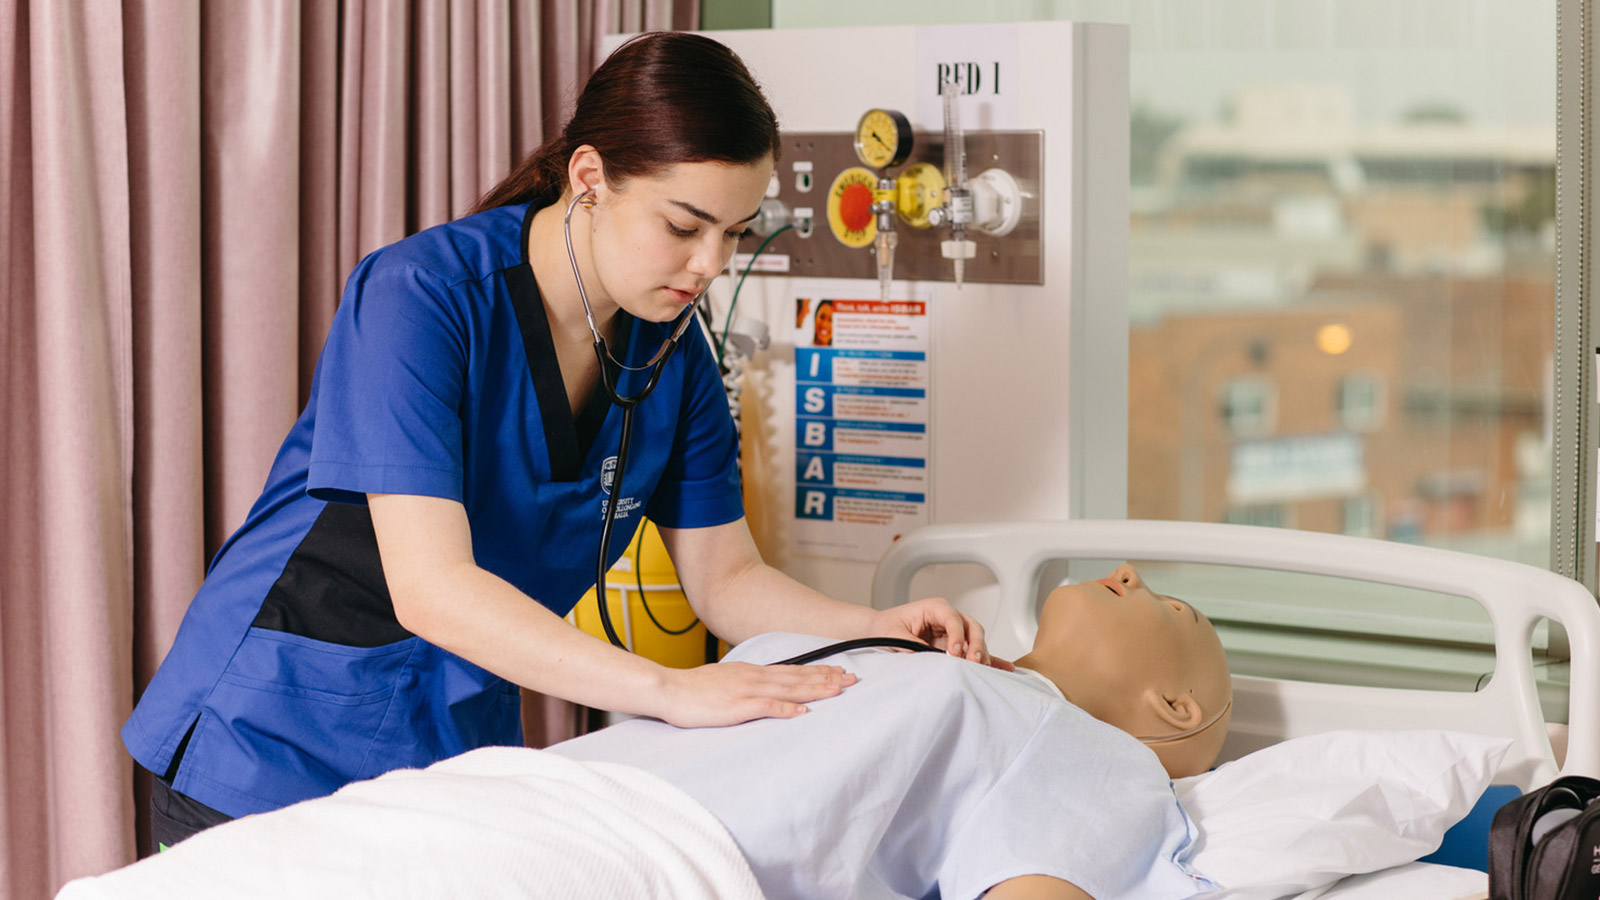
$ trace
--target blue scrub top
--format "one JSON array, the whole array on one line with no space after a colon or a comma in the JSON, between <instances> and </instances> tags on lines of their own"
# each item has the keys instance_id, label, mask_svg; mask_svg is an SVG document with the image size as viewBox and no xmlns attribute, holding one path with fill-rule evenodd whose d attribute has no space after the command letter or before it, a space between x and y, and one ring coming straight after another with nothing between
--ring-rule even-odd
<instances>
[{"instance_id":1,"label":"blue scrub top","mask_svg":"<svg viewBox=\"0 0 1600 900\"><path fill-rule=\"evenodd\" d=\"M538 289L522 251L537 204L497 208L419 233L365 257L350 277L316 370L307 406L281 447L260 499L214 560L168 654L121 733L133 757L180 792L233 817L278 808L399 767L420 767L478 746L522 743L518 687L403 630L394 616L365 500L366 493L414 494L455 499L467 509L477 564L564 616L590 586L623 415L599 388L577 416L570 410ZM643 513L667 528L703 527L734 521L742 515L736 438L717 366L700 329L690 328L650 397L637 407L609 563L622 554ZM648 360L671 329L620 314L613 354L633 366ZM623 392L641 388L645 373L626 373Z\"/></svg>"}]
</instances>

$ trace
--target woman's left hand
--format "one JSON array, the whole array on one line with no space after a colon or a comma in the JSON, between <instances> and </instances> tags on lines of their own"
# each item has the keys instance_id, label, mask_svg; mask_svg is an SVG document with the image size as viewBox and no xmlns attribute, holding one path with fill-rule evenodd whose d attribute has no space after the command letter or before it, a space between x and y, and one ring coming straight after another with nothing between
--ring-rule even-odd
<instances>
[{"instance_id":1,"label":"woman's left hand","mask_svg":"<svg viewBox=\"0 0 1600 900\"><path fill-rule=\"evenodd\" d=\"M883 636L906 638L921 641L955 656L1008 671L1014 670L1010 662L993 657L988 653L983 627L976 620L957 611L944 598L928 598L883 610L878 615L877 633Z\"/></svg>"}]
</instances>

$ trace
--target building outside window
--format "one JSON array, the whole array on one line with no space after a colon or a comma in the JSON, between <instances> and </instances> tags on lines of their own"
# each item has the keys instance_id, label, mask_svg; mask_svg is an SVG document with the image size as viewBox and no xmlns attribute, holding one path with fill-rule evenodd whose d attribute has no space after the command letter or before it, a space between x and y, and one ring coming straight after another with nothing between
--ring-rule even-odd
<instances>
[{"instance_id":1,"label":"building outside window","mask_svg":"<svg viewBox=\"0 0 1600 900\"><path fill-rule=\"evenodd\" d=\"M1249 525L1267 527L1290 527L1289 517L1285 507L1274 505L1231 507L1226 512L1223 520L1229 524Z\"/></svg>"},{"instance_id":2,"label":"building outside window","mask_svg":"<svg viewBox=\"0 0 1600 900\"><path fill-rule=\"evenodd\" d=\"M1345 534L1361 537L1376 537L1375 520L1377 505L1372 495L1361 495L1344 499L1342 513L1343 523L1342 530Z\"/></svg>"},{"instance_id":3,"label":"building outside window","mask_svg":"<svg viewBox=\"0 0 1600 900\"><path fill-rule=\"evenodd\" d=\"M1224 384L1221 391L1221 411L1230 432L1237 437L1261 437L1272 433L1276 420L1276 392L1272 383L1266 378L1251 376L1232 380Z\"/></svg>"},{"instance_id":4,"label":"building outside window","mask_svg":"<svg viewBox=\"0 0 1600 900\"><path fill-rule=\"evenodd\" d=\"M1336 400L1339 420L1344 429L1355 432L1370 432L1378 429L1384 421L1386 394L1383 376L1373 373L1357 372L1346 376L1340 381Z\"/></svg>"}]
</instances>

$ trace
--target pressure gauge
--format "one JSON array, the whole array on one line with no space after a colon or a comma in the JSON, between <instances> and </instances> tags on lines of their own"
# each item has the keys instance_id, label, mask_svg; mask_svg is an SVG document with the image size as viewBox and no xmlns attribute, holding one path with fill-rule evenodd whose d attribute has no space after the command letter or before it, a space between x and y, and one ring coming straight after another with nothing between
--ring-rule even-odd
<instances>
[{"instance_id":1,"label":"pressure gauge","mask_svg":"<svg viewBox=\"0 0 1600 900\"><path fill-rule=\"evenodd\" d=\"M874 108L867 111L859 120L854 137L854 147L859 158L866 166L881 169L901 164L910 156L913 140L910 123L906 116L898 111Z\"/></svg>"}]
</instances>

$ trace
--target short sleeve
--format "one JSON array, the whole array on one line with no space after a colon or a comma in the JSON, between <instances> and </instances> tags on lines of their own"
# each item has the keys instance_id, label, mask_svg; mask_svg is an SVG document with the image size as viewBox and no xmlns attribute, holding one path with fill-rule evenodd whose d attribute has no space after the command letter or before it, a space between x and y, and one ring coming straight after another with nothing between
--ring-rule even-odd
<instances>
[{"instance_id":1,"label":"short sleeve","mask_svg":"<svg viewBox=\"0 0 1600 900\"><path fill-rule=\"evenodd\" d=\"M1134 900L1149 897L1181 899L1215 888L1187 866L1194 832L1155 756L1123 734L1073 711L1049 714L1005 772L959 827L939 874L940 895L947 898L977 898L997 883L1022 875L1041 874L1066 880L1099 900Z\"/></svg>"},{"instance_id":2,"label":"short sleeve","mask_svg":"<svg viewBox=\"0 0 1600 900\"><path fill-rule=\"evenodd\" d=\"M682 405L673 443L673 450L647 508L647 515L660 526L680 528L713 526L736 520L744 514L738 466L739 446L720 374L702 330L694 327L680 345L685 371Z\"/></svg>"},{"instance_id":3,"label":"short sleeve","mask_svg":"<svg viewBox=\"0 0 1600 900\"><path fill-rule=\"evenodd\" d=\"M320 499L364 503L366 493L403 493L463 499L463 430L461 414L467 367L466 329L451 292L424 269L402 262L385 262L382 251L366 258L351 276L319 361L313 397L314 421L307 490Z\"/></svg>"}]
</instances>

